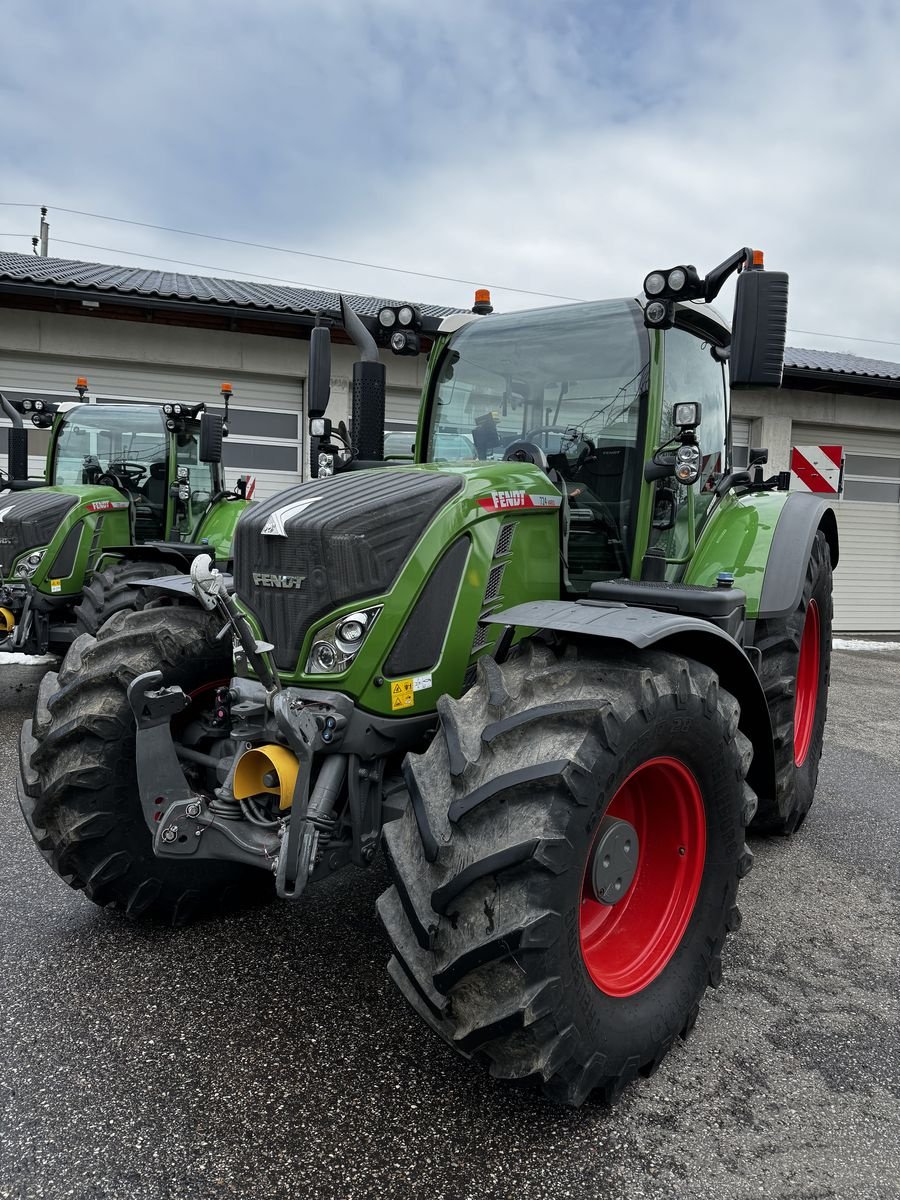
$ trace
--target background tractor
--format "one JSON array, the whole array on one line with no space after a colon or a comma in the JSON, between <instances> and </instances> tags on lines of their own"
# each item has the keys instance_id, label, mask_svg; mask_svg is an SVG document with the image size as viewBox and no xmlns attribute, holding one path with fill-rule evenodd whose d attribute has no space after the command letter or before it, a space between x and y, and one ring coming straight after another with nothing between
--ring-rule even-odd
<instances>
[{"instance_id":1,"label":"background tractor","mask_svg":"<svg viewBox=\"0 0 900 1200\"><path fill-rule=\"evenodd\" d=\"M764 271L760 254L743 248L703 278L689 265L649 274L643 297L492 316L483 296L475 313L446 319L431 351L413 462L383 462L384 371L372 333L347 309L343 322L362 353L354 370L352 448L335 444L328 417L329 330L313 329L308 397L319 477L245 511L235 531L233 583L198 556L189 573L196 604L119 614L73 644L58 675L47 674L20 740L20 803L38 846L55 871L98 903L175 923L249 899L300 898L308 884L350 864L365 868L383 845L393 882L377 904L392 949L388 972L421 1018L457 1051L484 1061L497 1078L533 1081L552 1097L575 1106L593 1094L612 1102L631 1079L652 1073L675 1041L691 1031L706 987L719 985L724 937L738 927L737 886L752 864L746 828L789 835L803 822L813 798L825 724L831 633L831 574L838 552L834 514L820 498L787 493L784 476L762 479L763 450L751 451L751 472L731 469L728 387L780 385L787 309L787 276ZM733 330L709 307L726 278L737 271ZM185 596L185 580L161 580L158 587Z\"/></svg>"},{"instance_id":2,"label":"background tractor","mask_svg":"<svg viewBox=\"0 0 900 1200\"><path fill-rule=\"evenodd\" d=\"M87 380L77 380L77 401L56 403L45 399L10 401L0 393L0 406L14 424L10 432L8 476L0 478L0 652L21 651L40 654L64 650L79 632L96 633L103 621L114 612L138 606L150 594L135 581L185 572L196 553L208 553L224 567L229 562L233 529L246 503L243 481L236 492L226 492L221 463L225 418L196 405L107 402L91 403L86 400ZM27 431L22 417L51 432L44 482L27 479ZM225 384L226 414L231 388Z\"/></svg>"}]
</instances>

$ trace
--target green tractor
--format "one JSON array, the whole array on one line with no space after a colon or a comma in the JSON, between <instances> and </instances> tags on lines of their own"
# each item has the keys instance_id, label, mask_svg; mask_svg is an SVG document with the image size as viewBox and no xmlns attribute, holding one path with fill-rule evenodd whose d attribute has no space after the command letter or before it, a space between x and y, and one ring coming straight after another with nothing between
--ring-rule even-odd
<instances>
[{"instance_id":1,"label":"green tractor","mask_svg":"<svg viewBox=\"0 0 900 1200\"><path fill-rule=\"evenodd\" d=\"M105 619L119 610L136 607L151 596L142 580L185 572L196 554L207 553L223 566L229 564L232 532L247 502L245 480L234 493L226 491L220 463L231 387L223 387L226 415L204 411L206 405L88 402L86 379L77 379L78 400L58 402L43 398L10 401L0 392L0 407L11 420L8 475L0 477L0 653L64 651L80 632L96 633ZM44 481L27 479L27 431L23 417L51 433Z\"/></svg>"},{"instance_id":2,"label":"green tractor","mask_svg":"<svg viewBox=\"0 0 900 1200\"><path fill-rule=\"evenodd\" d=\"M785 475L762 479L763 451L752 451L750 471L731 467L728 387L780 385L787 309L787 276L763 270L759 254L743 248L704 278L688 265L649 274L644 297L498 315L465 314L445 320L434 336L412 463L382 461L384 374L371 329L347 309L343 323L362 353L354 368L352 453L336 444L326 413L330 352L327 328L312 331L309 397L319 476L245 511L235 531L233 582L198 556L185 580L158 581L173 603L115 616L96 635L77 638L57 675L47 674L20 738L20 802L35 840L54 871L97 903L175 924L237 902L300 898L308 885L350 864L364 869L382 846L393 881L377 905L392 951L387 971L414 1009L451 1046L505 1080L531 1081L560 1102L613 1101L633 1078L652 1074L673 1044L692 1030L706 987L720 984L724 938L739 927L738 884L752 864L745 831L792 834L813 802L825 722L837 540L834 513L817 497L788 493ZM708 306L730 274L737 273L733 329ZM387 311L373 330L402 354L407 337Z\"/></svg>"}]
</instances>

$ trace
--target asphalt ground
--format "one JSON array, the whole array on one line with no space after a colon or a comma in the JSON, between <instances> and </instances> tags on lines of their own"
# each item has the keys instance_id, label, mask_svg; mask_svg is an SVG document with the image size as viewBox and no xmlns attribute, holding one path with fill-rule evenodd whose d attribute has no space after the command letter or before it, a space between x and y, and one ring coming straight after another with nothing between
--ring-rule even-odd
<instances>
[{"instance_id":1,"label":"asphalt ground","mask_svg":"<svg viewBox=\"0 0 900 1200\"><path fill-rule=\"evenodd\" d=\"M616 1109L563 1110L498 1084L452 1053L409 1011L385 975L386 948L373 905L386 880L384 867L347 872L319 886L303 901L178 931L140 927L94 906L53 876L30 841L14 800L15 737L37 690L35 669L0 668L0 1196L87 1200L203 1200L207 1197L426 1197L432 1200L497 1197L889 1198L900 1198L900 732L900 653L837 653L829 725L816 803L802 832L792 841L755 841L756 867L742 887L743 929L727 943L722 989L707 996L694 1035L671 1053L656 1076L633 1086Z\"/></svg>"}]
</instances>

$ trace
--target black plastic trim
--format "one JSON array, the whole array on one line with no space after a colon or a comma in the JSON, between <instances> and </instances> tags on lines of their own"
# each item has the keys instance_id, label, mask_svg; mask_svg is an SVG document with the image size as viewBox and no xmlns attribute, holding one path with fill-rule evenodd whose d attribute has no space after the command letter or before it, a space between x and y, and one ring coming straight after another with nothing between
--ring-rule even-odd
<instances>
[{"instance_id":1,"label":"black plastic trim","mask_svg":"<svg viewBox=\"0 0 900 1200\"><path fill-rule=\"evenodd\" d=\"M73 572L81 537L85 527L80 520L68 533L53 562L48 572L49 577L55 579L68 578Z\"/></svg>"}]
</instances>

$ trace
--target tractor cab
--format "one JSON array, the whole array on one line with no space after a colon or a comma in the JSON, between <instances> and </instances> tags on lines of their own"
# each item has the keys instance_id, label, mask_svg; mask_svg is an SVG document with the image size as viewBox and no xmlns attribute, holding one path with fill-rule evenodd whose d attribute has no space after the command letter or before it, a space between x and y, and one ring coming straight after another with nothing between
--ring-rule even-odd
<instances>
[{"instance_id":1,"label":"tractor cab","mask_svg":"<svg viewBox=\"0 0 900 1200\"><path fill-rule=\"evenodd\" d=\"M420 440L422 462L512 461L533 463L543 469L563 492L567 575L571 591L586 591L593 582L629 576L649 547L676 563L689 541L688 488L693 488L694 536L730 463L727 446L728 396L724 367L730 336L726 323L708 309L700 317L693 305L678 305L673 326L660 336L645 326L643 305L625 298L473 319L452 336L435 368ZM650 530L640 536L647 439L651 452L673 450L681 428L675 425L676 408L683 400L698 405L689 415L703 414L695 428L701 463L693 484L680 483L674 476L656 484Z\"/></svg>"},{"instance_id":2,"label":"tractor cab","mask_svg":"<svg viewBox=\"0 0 900 1200\"><path fill-rule=\"evenodd\" d=\"M119 403L88 404L74 404L59 414L50 450L48 483L56 487L109 487L127 500L132 514L134 541L171 540L190 542L213 497L223 491L221 463L205 461L201 455L201 417L192 408L168 415L162 407Z\"/></svg>"},{"instance_id":3,"label":"tractor cab","mask_svg":"<svg viewBox=\"0 0 900 1200\"><path fill-rule=\"evenodd\" d=\"M247 499L245 480L234 493L226 491L221 461L231 387L222 386L226 414L207 412L205 404L168 403L157 405L124 401L88 401L86 379L77 379L78 400L66 401L27 397L12 401L0 393L0 407L13 424L9 444L9 470L0 483L0 651L42 652L67 645L77 633L93 629L108 612L109 595L132 597L133 588L123 588L123 572L138 579L187 569L194 555L205 551L224 564L229 560L232 529ZM43 480L28 479L27 422L51 433Z\"/></svg>"}]
</instances>

